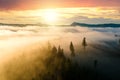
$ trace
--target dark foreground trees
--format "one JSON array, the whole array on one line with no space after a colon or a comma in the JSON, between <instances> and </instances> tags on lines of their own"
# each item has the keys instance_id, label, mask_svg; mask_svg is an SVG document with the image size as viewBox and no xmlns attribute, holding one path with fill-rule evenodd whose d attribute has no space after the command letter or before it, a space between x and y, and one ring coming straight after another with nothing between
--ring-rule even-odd
<instances>
[{"instance_id":1,"label":"dark foreground trees","mask_svg":"<svg viewBox=\"0 0 120 80\"><path fill-rule=\"evenodd\" d=\"M96 75L95 76L96 72L94 70L94 68L98 69L97 67L98 61L95 60L93 64L94 66L92 69L89 65L85 66L76 60L76 56L72 56L72 58L64 54L68 54L70 53L66 53L62 47L60 46L56 47L56 45L54 45L54 46L49 43L47 46L42 48L38 49L38 53L36 50L35 52L30 54L30 53L21 57L20 60L14 59L13 59L11 64L10 64L5 67L6 71L5 72L7 76L7 80L104 80L102 79L98 79L97 78L98 74ZM71 52L74 53L75 51L74 46L75 45L71 42L69 47L68 48L70 47ZM48 47L49 44L52 47ZM109 79L104 79L105 80L111 80ZM79 58L78 55L77 58ZM100 78L102 76L98 77ZM19 62L20 61L22 62Z\"/></svg>"},{"instance_id":2,"label":"dark foreground trees","mask_svg":"<svg viewBox=\"0 0 120 80\"><path fill-rule=\"evenodd\" d=\"M86 50L87 42L86 41L86 37L84 37L82 43L82 47L83 45L84 50Z\"/></svg>"},{"instance_id":3,"label":"dark foreground trees","mask_svg":"<svg viewBox=\"0 0 120 80\"><path fill-rule=\"evenodd\" d=\"M49 54L48 56L47 54L47 57L44 62L45 66L45 71L41 73L43 74L40 73L38 77L33 78L33 80L93 80L94 78L94 71L93 73L92 69L86 67L82 67L77 63L73 61L71 61L73 60L69 58L64 55L65 54L63 48L60 47L62 46L58 46L58 47L57 49L54 45L52 49L52 50L46 54L50 53ZM75 51L73 43L71 42L69 47L71 52L71 55L75 55Z\"/></svg>"},{"instance_id":4,"label":"dark foreground trees","mask_svg":"<svg viewBox=\"0 0 120 80\"><path fill-rule=\"evenodd\" d=\"M69 46L71 53L72 54L70 55L75 56L75 51L73 43L71 41L70 46L70 48Z\"/></svg>"}]
</instances>

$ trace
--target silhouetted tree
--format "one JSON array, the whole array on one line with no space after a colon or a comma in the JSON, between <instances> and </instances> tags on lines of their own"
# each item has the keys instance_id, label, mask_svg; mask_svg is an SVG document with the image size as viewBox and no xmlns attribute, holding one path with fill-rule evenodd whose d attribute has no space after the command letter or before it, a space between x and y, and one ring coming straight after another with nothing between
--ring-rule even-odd
<instances>
[{"instance_id":1,"label":"silhouetted tree","mask_svg":"<svg viewBox=\"0 0 120 80\"><path fill-rule=\"evenodd\" d=\"M94 64L95 72L95 80L97 80L97 75L98 77L97 70L98 60L94 60Z\"/></svg>"},{"instance_id":2,"label":"silhouetted tree","mask_svg":"<svg viewBox=\"0 0 120 80\"><path fill-rule=\"evenodd\" d=\"M84 36L82 43L83 48L84 46L84 50L85 50L87 45L86 38Z\"/></svg>"},{"instance_id":3,"label":"silhouetted tree","mask_svg":"<svg viewBox=\"0 0 120 80\"><path fill-rule=\"evenodd\" d=\"M52 49L52 53L57 53L57 48L54 46Z\"/></svg>"},{"instance_id":4,"label":"silhouetted tree","mask_svg":"<svg viewBox=\"0 0 120 80\"><path fill-rule=\"evenodd\" d=\"M48 43L48 50L51 50L52 47L49 41Z\"/></svg>"},{"instance_id":5,"label":"silhouetted tree","mask_svg":"<svg viewBox=\"0 0 120 80\"><path fill-rule=\"evenodd\" d=\"M119 44L120 46L120 38L118 42Z\"/></svg>"},{"instance_id":6,"label":"silhouetted tree","mask_svg":"<svg viewBox=\"0 0 120 80\"><path fill-rule=\"evenodd\" d=\"M71 53L72 54L70 55L75 56L75 50L72 42L70 42L70 48L69 46Z\"/></svg>"},{"instance_id":7,"label":"silhouetted tree","mask_svg":"<svg viewBox=\"0 0 120 80\"><path fill-rule=\"evenodd\" d=\"M58 54L61 53L61 48L59 44L58 50Z\"/></svg>"},{"instance_id":8,"label":"silhouetted tree","mask_svg":"<svg viewBox=\"0 0 120 80\"><path fill-rule=\"evenodd\" d=\"M98 62L97 60L94 60L94 65L95 69L96 69Z\"/></svg>"},{"instance_id":9,"label":"silhouetted tree","mask_svg":"<svg viewBox=\"0 0 120 80\"><path fill-rule=\"evenodd\" d=\"M61 53L64 54L64 50L62 48Z\"/></svg>"},{"instance_id":10,"label":"silhouetted tree","mask_svg":"<svg viewBox=\"0 0 120 80\"><path fill-rule=\"evenodd\" d=\"M65 50L61 49L60 45L58 48L58 55L59 57L63 57L64 55L64 51Z\"/></svg>"}]
</instances>

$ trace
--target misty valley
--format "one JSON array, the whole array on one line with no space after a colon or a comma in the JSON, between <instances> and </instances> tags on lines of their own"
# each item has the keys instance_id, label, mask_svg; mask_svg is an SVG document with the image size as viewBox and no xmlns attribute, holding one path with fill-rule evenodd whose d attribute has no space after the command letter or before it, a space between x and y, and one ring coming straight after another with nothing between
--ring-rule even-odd
<instances>
[{"instance_id":1,"label":"misty valley","mask_svg":"<svg viewBox=\"0 0 120 80\"><path fill-rule=\"evenodd\" d=\"M19 27L2 25L0 27L0 80L120 80L120 28L118 27L114 28L114 27L91 27L71 26L67 26L63 27L53 26L48 27L32 26Z\"/></svg>"}]
</instances>

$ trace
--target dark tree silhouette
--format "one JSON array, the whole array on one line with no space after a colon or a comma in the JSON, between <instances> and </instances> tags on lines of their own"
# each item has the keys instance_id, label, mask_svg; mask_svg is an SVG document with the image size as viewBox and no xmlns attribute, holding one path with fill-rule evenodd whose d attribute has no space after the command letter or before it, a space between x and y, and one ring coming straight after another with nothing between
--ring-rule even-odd
<instances>
[{"instance_id":1,"label":"dark tree silhouette","mask_svg":"<svg viewBox=\"0 0 120 80\"><path fill-rule=\"evenodd\" d=\"M70 47L71 55L74 56L75 56L75 51L72 41L71 41L70 45L69 49Z\"/></svg>"},{"instance_id":2,"label":"dark tree silhouette","mask_svg":"<svg viewBox=\"0 0 120 80\"><path fill-rule=\"evenodd\" d=\"M48 42L48 50L51 50L52 47L49 41Z\"/></svg>"},{"instance_id":3,"label":"dark tree silhouette","mask_svg":"<svg viewBox=\"0 0 120 80\"><path fill-rule=\"evenodd\" d=\"M57 53L57 48L54 46L52 49L52 53Z\"/></svg>"},{"instance_id":4,"label":"dark tree silhouette","mask_svg":"<svg viewBox=\"0 0 120 80\"><path fill-rule=\"evenodd\" d=\"M97 72L98 60L94 60L94 64L95 72L95 78L93 79L97 80L98 75Z\"/></svg>"},{"instance_id":5,"label":"dark tree silhouette","mask_svg":"<svg viewBox=\"0 0 120 80\"><path fill-rule=\"evenodd\" d=\"M119 44L120 46L120 38L118 42Z\"/></svg>"},{"instance_id":6,"label":"dark tree silhouette","mask_svg":"<svg viewBox=\"0 0 120 80\"><path fill-rule=\"evenodd\" d=\"M62 53L61 52L61 48L59 44L58 50L58 54Z\"/></svg>"},{"instance_id":7,"label":"dark tree silhouette","mask_svg":"<svg viewBox=\"0 0 120 80\"><path fill-rule=\"evenodd\" d=\"M63 50L62 48L61 53L64 54L64 49Z\"/></svg>"},{"instance_id":8,"label":"dark tree silhouette","mask_svg":"<svg viewBox=\"0 0 120 80\"><path fill-rule=\"evenodd\" d=\"M58 55L59 57L63 57L64 55L64 51L59 45L58 50Z\"/></svg>"},{"instance_id":9,"label":"dark tree silhouette","mask_svg":"<svg viewBox=\"0 0 120 80\"><path fill-rule=\"evenodd\" d=\"M87 45L86 38L84 36L82 43L83 48L84 46L84 50L85 50Z\"/></svg>"},{"instance_id":10,"label":"dark tree silhouette","mask_svg":"<svg viewBox=\"0 0 120 80\"><path fill-rule=\"evenodd\" d=\"M94 64L95 70L97 68L98 60L94 60Z\"/></svg>"}]
</instances>

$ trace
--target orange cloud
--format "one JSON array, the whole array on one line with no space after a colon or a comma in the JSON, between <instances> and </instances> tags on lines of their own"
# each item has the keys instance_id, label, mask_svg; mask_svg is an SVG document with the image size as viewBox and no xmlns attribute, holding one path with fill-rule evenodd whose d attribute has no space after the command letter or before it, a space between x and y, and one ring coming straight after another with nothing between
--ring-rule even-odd
<instances>
[{"instance_id":1,"label":"orange cloud","mask_svg":"<svg viewBox=\"0 0 120 80\"><path fill-rule=\"evenodd\" d=\"M70 7L99 7L97 6L101 7L105 6L110 7L115 7L115 6L119 7L120 0L0 0L0 9L3 10L7 10L5 9L12 10L21 10L32 9L47 8L55 8Z\"/></svg>"}]
</instances>

